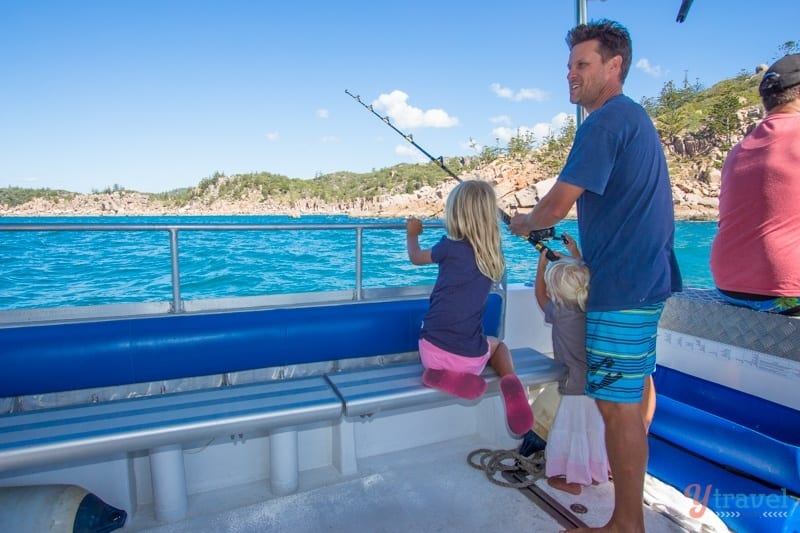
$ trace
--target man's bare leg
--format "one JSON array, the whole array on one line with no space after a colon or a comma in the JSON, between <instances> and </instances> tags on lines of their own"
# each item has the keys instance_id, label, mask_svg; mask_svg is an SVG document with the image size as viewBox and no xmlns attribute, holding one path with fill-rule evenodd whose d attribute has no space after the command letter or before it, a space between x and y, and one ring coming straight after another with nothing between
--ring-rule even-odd
<instances>
[{"instance_id":1,"label":"man's bare leg","mask_svg":"<svg viewBox=\"0 0 800 533\"><path fill-rule=\"evenodd\" d=\"M596 400L606 426L606 443L609 462L614 479L615 507L609 522L601 528L585 528L570 530L575 533L601 532L644 533L643 490L648 453L648 444L642 414L641 403L620 403Z\"/></svg>"},{"instance_id":2,"label":"man's bare leg","mask_svg":"<svg viewBox=\"0 0 800 533\"><path fill-rule=\"evenodd\" d=\"M654 416L656 405L656 392L652 375L651 375L644 379L644 388L641 403L640 401L642 415L644 423L645 431L649 433L649 428Z\"/></svg>"}]
</instances>

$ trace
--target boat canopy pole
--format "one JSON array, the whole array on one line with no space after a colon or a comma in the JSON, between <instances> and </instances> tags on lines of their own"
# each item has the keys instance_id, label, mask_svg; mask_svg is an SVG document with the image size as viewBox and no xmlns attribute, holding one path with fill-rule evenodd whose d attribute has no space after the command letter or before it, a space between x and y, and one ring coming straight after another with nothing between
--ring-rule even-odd
<instances>
[{"instance_id":1,"label":"boat canopy pole","mask_svg":"<svg viewBox=\"0 0 800 533\"><path fill-rule=\"evenodd\" d=\"M450 176L460 182L464 181L446 166L442 156L434 157L428 152L415 142L412 135L404 133L392 124L388 116L383 116L376 112L371 104L366 104L361 100L360 95L354 95L345 88L345 93L350 96L396 132L426 156ZM551 227L546 229L536 230L530 233L527 239L539 252L546 254L549 260L554 261L559 258L552 251L541 242L552 239L555 235L555 228ZM510 225L511 217L498 207L497 210L504 224Z\"/></svg>"},{"instance_id":2,"label":"boat canopy pole","mask_svg":"<svg viewBox=\"0 0 800 533\"><path fill-rule=\"evenodd\" d=\"M576 18L576 25L587 24L587 0L576 0L575 10ZM581 125L587 116L585 110L581 104L576 104L576 131Z\"/></svg>"},{"instance_id":3,"label":"boat canopy pole","mask_svg":"<svg viewBox=\"0 0 800 533\"><path fill-rule=\"evenodd\" d=\"M576 25L587 24L587 14L588 10L587 5L587 0L575 0L575 7ZM683 23L687 16L693 0L682 0L676 20L679 23ZM576 129L579 128L586 117L585 109L579 104L576 105Z\"/></svg>"}]
</instances>

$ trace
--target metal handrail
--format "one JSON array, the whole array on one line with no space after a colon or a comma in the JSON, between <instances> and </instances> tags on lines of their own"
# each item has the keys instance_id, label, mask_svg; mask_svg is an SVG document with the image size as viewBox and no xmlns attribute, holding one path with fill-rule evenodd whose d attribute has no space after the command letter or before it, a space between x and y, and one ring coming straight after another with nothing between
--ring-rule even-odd
<instances>
[{"instance_id":1,"label":"metal handrail","mask_svg":"<svg viewBox=\"0 0 800 533\"><path fill-rule=\"evenodd\" d=\"M359 301L363 299L363 230L405 229L405 223L359 223L327 224L269 224L247 223L204 224L190 223L166 224L140 224L56 223L16 223L6 224L0 223L0 232L69 232L73 231L88 232L94 231L105 232L168 232L170 245L172 294L171 313L184 313L183 301L181 295L179 249L178 242L180 232L197 231L339 231L350 230L356 232L355 263L356 278L353 299ZM425 223L425 227L436 228L444 227L442 222Z\"/></svg>"}]
</instances>

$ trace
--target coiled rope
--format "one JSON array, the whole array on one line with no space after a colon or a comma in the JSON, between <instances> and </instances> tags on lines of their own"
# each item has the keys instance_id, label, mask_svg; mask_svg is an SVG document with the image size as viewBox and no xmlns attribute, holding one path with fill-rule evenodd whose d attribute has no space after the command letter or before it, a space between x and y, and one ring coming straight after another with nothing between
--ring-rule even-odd
<instances>
[{"instance_id":1,"label":"coiled rope","mask_svg":"<svg viewBox=\"0 0 800 533\"><path fill-rule=\"evenodd\" d=\"M468 464L474 468L484 471L488 479L493 483L501 486L518 489L527 487L533 484L544 475L545 458L543 450L535 453L529 457L522 456L515 449L509 450L494 450L483 448L472 451L467 457ZM517 472L522 471L528 474L525 480L520 482L510 482L499 479L496 475L505 472ZM479 455L478 463L473 459Z\"/></svg>"}]
</instances>

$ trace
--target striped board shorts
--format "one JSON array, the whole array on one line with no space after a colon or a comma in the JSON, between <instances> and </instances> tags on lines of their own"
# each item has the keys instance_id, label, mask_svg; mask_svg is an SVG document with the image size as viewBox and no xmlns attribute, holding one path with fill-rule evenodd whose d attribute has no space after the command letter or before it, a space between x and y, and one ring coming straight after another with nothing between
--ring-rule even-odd
<instances>
[{"instance_id":1,"label":"striped board shorts","mask_svg":"<svg viewBox=\"0 0 800 533\"><path fill-rule=\"evenodd\" d=\"M657 326L664 307L664 302L639 308L612 311L586 312L586 345L588 369L585 394L597 399L623 403L633 403L641 401L644 384L644 379L655 371Z\"/></svg>"}]
</instances>

